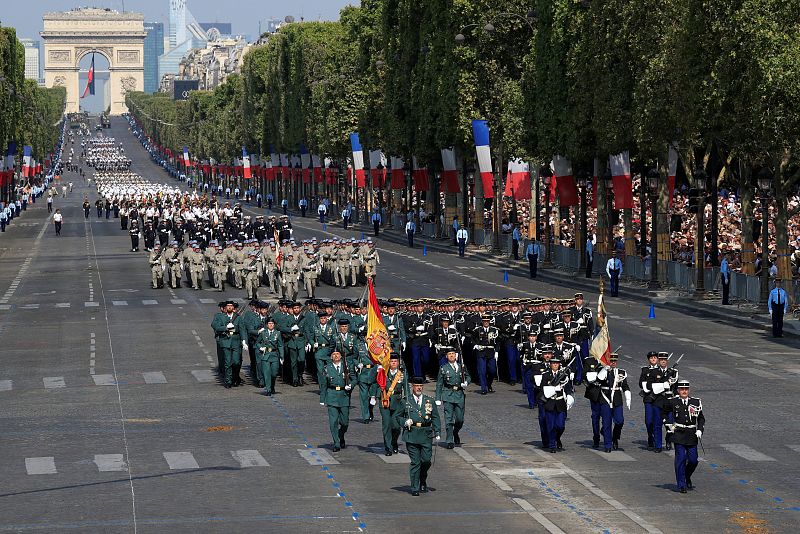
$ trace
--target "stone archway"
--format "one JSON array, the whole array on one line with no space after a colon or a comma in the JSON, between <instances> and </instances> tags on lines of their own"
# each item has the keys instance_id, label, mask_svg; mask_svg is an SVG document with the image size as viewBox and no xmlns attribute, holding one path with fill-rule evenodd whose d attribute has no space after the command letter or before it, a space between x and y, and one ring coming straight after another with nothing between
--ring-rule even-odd
<instances>
[{"instance_id":1,"label":"stone archway","mask_svg":"<svg viewBox=\"0 0 800 534\"><path fill-rule=\"evenodd\" d=\"M44 43L44 63L45 83L46 87L65 86L67 91L66 113L78 112L80 107L79 66L81 58L94 52L103 55L109 63L110 106L113 116L126 112L125 99L126 92L144 89L144 40L145 36L143 15L136 13L120 13L111 9L80 8L71 11L45 14L43 18L44 30L40 33Z\"/></svg>"}]
</instances>

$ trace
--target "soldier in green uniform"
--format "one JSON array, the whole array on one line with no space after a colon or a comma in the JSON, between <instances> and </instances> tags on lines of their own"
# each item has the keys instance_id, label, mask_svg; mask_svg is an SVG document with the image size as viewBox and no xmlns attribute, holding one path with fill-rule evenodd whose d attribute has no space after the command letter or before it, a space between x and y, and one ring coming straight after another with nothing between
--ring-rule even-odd
<instances>
[{"instance_id":1,"label":"soldier in green uniform","mask_svg":"<svg viewBox=\"0 0 800 534\"><path fill-rule=\"evenodd\" d=\"M346 447L345 435L349 425L349 414L350 398L355 382L355 376L351 373L346 361L342 360L342 355L337 349L331 353L331 360L324 368L324 378L320 387L320 404L327 407L329 424L333 442L333 452L337 452L342 448Z\"/></svg>"},{"instance_id":2,"label":"soldier in green uniform","mask_svg":"<svg viewBox=\"0 0 800 534\"><path fill-rule=\"evenodd\" d=\"M325 367L330 360L330 353L334 345L334 341L335 331L334 326L330 324L330 318L326 311L318 312L319 324L315 325L311 331L309 341L314 351L314 356L316 364L318 384L322 384L324 378L323 373Z\"/></svg>"},{"instance_id":3,"label":"soldier in green uniform","mask_svg":"<svg viewBox=\"0 0 800 534\"><path fill-rule=\"evenodd\" d=\"M257 300L251 300L249 304L249 309L242 315L241 320L243 331L243 338L247 343L250 361L250 370L251 380L254 386L262 387L258 385L263 382L259 372L256 360L257 354L255 343L260 330L264 325L265 312L267 307L266 304Z\"/></svg>"},{"instance_id":4,"label":"soldier in green uniform","mask_svg":"<svg viewBox=\"0 0 800 534\"><path fill-rule=\"evenodd\" d=\"M438 441L440 437L440 420L434 398L423 394L425 377L413 377L412 382L412 395L406 398L405 411L398 416L404 429L404 439L411 463L409 468L412 496L418 496L420 492L428 492L427 481L428 471L430 467L433 449L432 439Z\"/></svg>"},{"instance_id":5,"label":"soldier in green uniform","mask_svg":"<svg viewBox=\"0 0 800 534\"><path fill-rule=\"evenodd\" d=\"M444 415L446 426L446 435L447 449L453 449L454 445L460 445L459 432L464 422L465 396L465 389L472 379L462 361L458 362L458 355L454 347L445 347L447 363L440 367L437 382L435 397L437 406L444 404Z\"/></svg>"},{"instance_id":6,"label":"soldier in green uniform","mask_svg":"<svg viewBox=\"0 0 800 534\"><path fill-rule=\"evenodd\" d=\"M275 327L275 320L270 317L266 319L266 328L260 328L255 344L255 349L257 362L259 386L264 388L264 395L271 396L274 391L275 383L278 374L279 364L283 362L284 358L284 346L281 334Z\"/></svg>"},{"instance_id":7,"label":"soldier in green uniform","mask_svg":"<svg viewBox=\"0 0 800 534\"><path fill-rule=\"evenodd\" d=\"M374 420L373 410L377 402L376 398L378 393L377 374L378 365L373 362L371 358L365 341L359 339L356 344L356 353L354 358L357 375L357 380L359 388L359 395L362 423L367 424Z\"/></svg>"},{"instance_id":8,"label":"soldier in green uniform","mask_svg":"<svg viewBox=\"0 0 800 534\"><path fill-rule=\"evenodd\" d=\"M393 352L402 353L406 345L406 336L405 327L403 323L403 319L396 312L396 302L389 299L386 303L385 309L386 313L382 316L383 322L387 329L390 339L391 347Z\"/></svg>"},{"instance_id":9,"label":"soldier in green uniform","mask_svg":"<svg viewBox=\"0 0 800 534\"><path fill-rule=\"evenodd\" d=\"M232 301L225 301L224 311L216 314L212 321L211 326L214 331L217 344L222 351L223 359L223 369L219 369L223 377L224 387L228 389L241 383L239 372L241 364L241 352L246 343L242 338L242 327L241 318L235 312L239 305Z\"/></svg>"},{"instance_id":10,"label":"soldier in green uniform","mask_svg":"<svg viewBox=\"0 0 800 534\"><path fill-rule=\"evenodd\" d=\"M398 440L401 428L400 419L405 408L404 400L408 394L408 383L405 373L401 368L401 360L398 353L393 352L390 357L389 368L387 372L386 386L381 390L381 404L380 408L382 423L382 428L386 457L398 452Z\"/></svg>"},{"instance_id":11,"label":"soldier in green uniform","mask_svg":"<svg viewBox=\"0 0 800 534\"><path fill-rule=\"evenodd\" d=\"M293 387L297 387L303 384L303 375L305 364L306 344L307 346L305 318L301 313L302 305L297 302L291 302L291 313L286 317L285 321L282 325L281 332L283 333L288 354L290 366L292 383Z\"/></svg>"},{"instance_id":12,"label":"soldier in green uniform","mask_svg":"<svg viewBox=\"0 0 800 534\"><path fill-rule=\"evenodd\" d=\"M339 331L334 338L335 346L336 350L338 350L351 368L355 365L354 361L356 350L356 336L349 331L350 325L350 320L345 318L338 320Z\"/></svg>"}]
</instances>

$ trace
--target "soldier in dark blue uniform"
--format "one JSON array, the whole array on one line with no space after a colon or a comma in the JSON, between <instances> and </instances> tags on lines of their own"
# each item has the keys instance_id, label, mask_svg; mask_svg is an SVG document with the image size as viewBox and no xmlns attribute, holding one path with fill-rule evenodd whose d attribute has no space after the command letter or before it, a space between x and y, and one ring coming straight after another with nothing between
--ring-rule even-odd
<instances>
[{"instance_id":1,"label":"soldier in dark blue uniform","mask_svg":"<svg viewBox=\"0 0 800 534\"><path fill-rule=\"evenodd\" d=\"M536 386L535 388L533 377L535 365L541 362L540 351L541 347L537 340L539 328L536 324L529 329L525 329L527 340L520 344L520 355L523 367L522 381L528 400L529 408L532 409L536 407L537 403Z\"/></svg>"},{"instance_id":2,"label":"soldier in dark blue uniform","mask_svg":"<svg viewBox=\"0 0 800 534\"><path fill-rule=\"evenodd\" d=\"M604 365L592 356L584 358L583 369L585 373L586 382L585 397L590 401L592 430L593 434L593 448L599 448L600 438L600 430L601 408L602 398L598 373L604 369Z\"/></svg>"},{"instance_id":3,"label":"soldier in dark blue uniform","mask_svg":"<svg viewBox=\"0 0 800 534\"><path fill-rule=\"evenodd\" d=\"M484 314L481 318L481 325L473 331L474 353L477 360L477 366L478 382L481 388L480 394L483 395L494 392L492 384L497 375L497 367L498 349L497 345L499 336L499 330L495 327L490 325L491 317Z\"/></svg>"},{"instance_id":4,"label":"soldier in dark blue uniform","mask_svg":"<svg viewBox=\"0 0 800 534\"><path fill-rule=\"evenodd\" d=\"M531 370L535 391L537 396L536 403L538 410L538 420L542 442L542 448L549 448L549 437L547 429L547 422L544 402L542 402L542 385L544 374L550 370L550 361L553 356L553 347L549 344L541 344L541 361L533 364Z\"/></svg>"},{"instance_id":5,"label":"soldier in dark blue uniform","mask_svg":"<svg viewBox=\"0 0 800 534\"><path fill-rule=\"evenodd\" d=\"M642 366L639 381L640 391L640 395L643 399L645 415L645 422L648 438L648 450L652 450L656 449L656 452L661 452L661 410L655 403L656 395L663 391L663 380L657 380L658 369L657 362L657 357L658 353L655 351L651 351L647 354L648 366ZM652 388L654 383L660 383L659 392L655 393Z\"/></svg>"},{"instance_id":6,"label":"soldier in dark blue uniform","mask_svg":"<svg viewBox=\"0 0 800 534\"><path fill-rule=\"evenodd\" d=\"M554 453L558 450L564 449L561 439L565 426L567 412L574 403L572 382L568 372L561 368L562 360L555 356L549 362L551 368L542 375L540 402L544 403L550 452Z\"/></svg>"},{"instance_id":7,"label":"soldier in dark blue uniform","mask_svg":"<svg viewBox=\"0 0 800 534\"><path fill-rule=\"evenodd\" d=\"M688 380L683 379L678 381L676 385L678 396L671 399L667 405L666 410L674 415L674 423L672 423L673 439L675 450L675 472L678 489L682 494L694 488L691 478L698 464L698 458L697 445L702 436L705 422L701 399L689 396L690 384Z\"/></svg>"},{"instance_id":8,"label":"soldier in dark blue uniform","mask_svg":"<svg viewBox=\"0 0 800 534\"><path fill-rule=\"evenodd\" d=\"M629 410L631 403L631 395L627 381L627 373L623 370L617 368L618 357L617 353L611 353L609 357L610 367L603 367L598 373L598 380L601 392L601 412L604 449L606 453L619 449L619 441L624 423L623 400Z\"/></svg>"}]
</instances>

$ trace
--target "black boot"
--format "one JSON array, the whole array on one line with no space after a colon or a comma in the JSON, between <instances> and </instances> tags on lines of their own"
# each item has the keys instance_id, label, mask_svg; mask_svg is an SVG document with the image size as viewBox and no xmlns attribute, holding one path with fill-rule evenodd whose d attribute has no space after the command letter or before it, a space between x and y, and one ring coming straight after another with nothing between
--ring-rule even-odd
<instances>
[{"instance_id":1,"label":"black boot","mask_svg":"<svg viewBox=\"0 0 800 534\"><path fill-rule=\"evenodd\" d=\"M621 436L622 425L614 425L613 429L612 438L612 447L614 451L619 450L619 440Z\"/></svg>"},{"instance_id":2,"label":"black boot","mask_svg":"<svg viewBox=\"0 0 800 534\"><path fill-rule=\"evenodd\" d=\"M672 450L672 433L668 432L665 436L665 449L669 451L670 450Z\"/></svg>"},{"instance_id":3,"label":"black boot","mask_svg":"<svg viewBox=\"0 0 800 534\"><path fill-rule=\"evenodd\" d=\"M592 448L594 449L598 449L599 447L600 439L599 435L594 435L593 438L593 443Z\"/></svg>"}]
</instances>

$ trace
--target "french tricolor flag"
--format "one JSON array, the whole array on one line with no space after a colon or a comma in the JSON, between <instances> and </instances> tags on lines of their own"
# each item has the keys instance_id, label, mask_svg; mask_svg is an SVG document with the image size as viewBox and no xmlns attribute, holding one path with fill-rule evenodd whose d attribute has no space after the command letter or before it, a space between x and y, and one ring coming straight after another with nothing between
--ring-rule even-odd
<instances>
[{"instance_id":1,"label":"french tricolor flag","mask_svg":"<svg viewBox=\"0 0 800 534\"><path fill-rule=\"evenodd\" d=\"M520 159L511 159L508 163L508 169L505 186L504 196L508 197L512 197L516 200L526 200L531 198L531 182L528 163Z\"/></svg>"},{"instance_id":2,"label":"french tricolor flag","mask_svg":"<svg viewBox=\"0 0 800 534\"><path fill-rule=\"evenodd\" d=\"M244 179L248 179L252 178L251 165L250 157L247 152L246 148L243 145L242 150L243 158L242 156L243 168L243 175Z\"/></svg>"},{"instance_id":3,"label":"french tricolor flag","mask_svg":"<svg viewBox=\"0 0 800 534\"><path fill-rule=\"evenodd\" d=\"M402 157L391 156L391 189L396 190L400 190L405 188L405 163Z\"/></svg>"},{"instance_id":4,"label":"french tricolor flag","mask_svg":"<svg viewBox=\"0 0 800 534\"><path fill-rule=\"evenodd\" d=\"M447 193L456 193L460 192L460 187L458 181L458 172L455 153L453 148L441 149L442 162L443 170L442 174L441 191Z\"/></svg>"},{"instance_id":5,"label":"french tricolor flag","mask_svg":"<svg viewBox=\"0 0 800 534\"><path fill-rule=\"evenodd\" d=\"M191 168L191 160L189 154L188 147L183 147L183 155L184 163L187 168Z\"/></svg>"},{"instance_id":6,"label":"french tricolor flag","mask_svg":"<svg viewBox=\"0 0 800 534\"><path fill-rule=\"evenodd\" d=\"M323 181L322 158L318 155L312 155L311 158L312 161L313 175L315 183L320 183Z\"/></svg>"},{"instance_id":7,"label":"french tricolor flag","mask_svg":"<svg viewBox=\"0 0 800 534\"><path fill-rule=\"evenodd\" d=\"M22 171L24 177L29 177L31 174L31 168L32 160L31 153L32 149L31 146L24 146L23 153L23 164Z\"/></svg>"},{"instance_id":8,"label":"french tricolor flag","mask_svg":"<svg viewBox=\"0 0 800 534\"><path fill-rule=\"evenodd\" d=\"M17 147L17 143L14 141L9 141L5 157L5 169L13 171L15 166L15 158Z\"/></svg>"},{"instance_id":9,"label":"french tricolor flag","mask_svg":"<svg viewBox=\"0 0 800 534\"><path fill-rule=\"evenodd\" d=\"M480 174L483 186L483 194L484 198L494 198L493 185L493 176L488 124L486 120L472 120L473 133L479 169Z\"/></svg>"},{"instance_id":10,"label":"french tricolor flag","mask_svg":"<svg viewBox=\"0 0 800 534\"><path fill-rule=\"evenodd\" d=\"M353 168L355 172L357 187L365 187L366 183L364 169L364 160L363 149L361 145L358 133L351 133L350 135L353 163Z\"/></svg>"},{"instance_id":11,"label":"french tricolor flag","mask_svg":"<svg viewBox=\"0 0 800 534\"><path fill-rule=\"evenodd\" d=\"M611 171L613 183L614 199L614 209L617 210L633 208L633 200L631 176L629 153L627 150L620 153L609 157L609 164Z\"/></svg>"},{"instance_id":12,"label":"french tricolor flag","mask_svg":"<svg viewBox=\"0 0 800 534\"><path fill-rule=\"evenodd\" d=\"M579 204L579 196L576 183L575 183L571 161L563 156L555 155L553 158L551 167L555 178L555 182L554 186L558 192L559 206L564 207L575 206Z\"/></svg>"},{"instance_id":13,"label":"french tricolor flag","mask_svg":"<svg viewBox=\"0 0 800 534\"><path fill-rule=\"evenodd\" d=\"M311 155L304 144L300 144L300 156L302 171L302 178L304 184L310 184Z\"/></svg>"}]
</instances>

